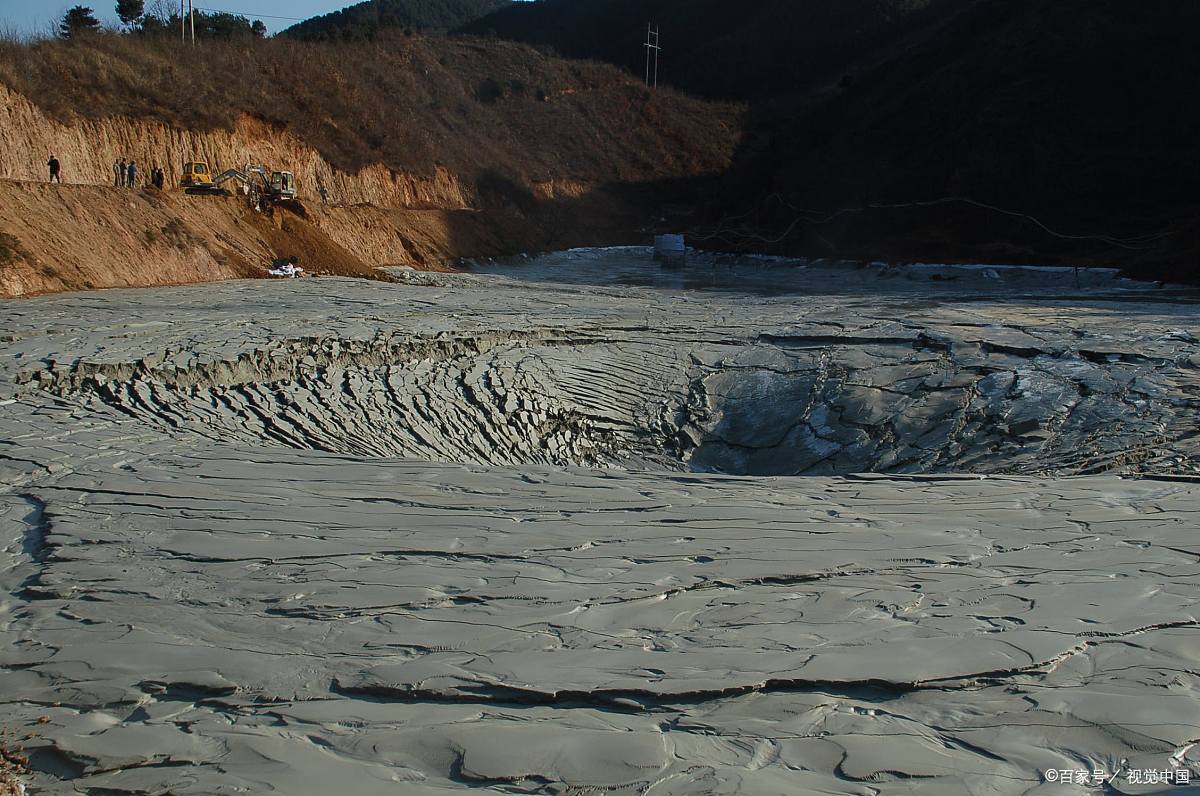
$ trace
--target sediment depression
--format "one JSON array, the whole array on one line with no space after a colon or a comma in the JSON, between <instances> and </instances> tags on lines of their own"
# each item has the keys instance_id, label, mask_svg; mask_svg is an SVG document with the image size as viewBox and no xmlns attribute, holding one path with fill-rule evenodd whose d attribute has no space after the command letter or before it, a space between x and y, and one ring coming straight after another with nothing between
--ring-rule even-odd
<instances>
[{"instance_id":1,"label":"sediment depression","mask_svg":"<svg viewBox=\"0 0 1200 796\"><path fill-rule=\"evenodd\" d=\"M326 279L68 295L4 303L0 359L0 583L7 644L0 652L0 695L9 731L31 737L30 788L45 793L445 793L473 787L513 793L1051 793L1047 770L1107 771L1116 793L1154 792L1130 780L1135 769L1191 773L1196 762L1200 486L1195 422L1200 349L1193 293L1058 269L907 268L697 257L684 272L660 271L642 249L580 250L455 274L400 273L397 285Z\"/></svg>"}]
</instances>

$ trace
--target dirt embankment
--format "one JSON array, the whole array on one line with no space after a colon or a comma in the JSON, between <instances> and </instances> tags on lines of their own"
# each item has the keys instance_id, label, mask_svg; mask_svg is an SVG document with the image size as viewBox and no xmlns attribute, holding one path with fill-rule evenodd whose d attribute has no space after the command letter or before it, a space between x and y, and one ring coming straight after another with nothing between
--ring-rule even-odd
<instances>
[{"instance_id":1,"label":"dirt embankment","mask_svg":"<svg viewBox=\"0 0 1200 796\"><path fill-rule=\"evenodd\" d=\"M279 207L268 213L255 212L242 197L189 196L180 191L128 190L105 186L38 183L0 179L0 296L19 296L78 289L163 285L264 276L272 259L295 255L309 274L388 278L377 266L404 265L426 270L439 269L450 256L492 256L521 249L524 244L542 239L554 246L552 231L521 217L490 210L388 208L367 205L326 207L309 201L295 211ZM619 235L618 231L601 229L598 234Z\"/></svg>"},{"instance_id":2,"label":"dirt embankment","mask_svg":"<svg viewBox=\"0 0 1200 796\"><path fill-rule=\"evenodd\" d=\"M647 225L683 181L724 171L737 148L739 108L693 100L668 91L652 92L610 66L570 62L519 44L397 34L366 44L316 44L284 40L212 42L182 56L172 41L151 36L110 34L26 43L0 42L0 295L194 281L259 274L274 256L298 255L307 270L354 274L393 264L433 269L454 258L644 240ZM253 162L296 173L301 207L264 217L236 198L188 197L175 190L184 161L204 158L217 171ZM130 191L114 187L113 163L134 159L144 185L155 166L164 168L168 191ZM45 186L51 154L62 163L64 186Z\"/></svg>"},{"instance_id":3,"label":"dirt embankment","mask_svg":"<svg viewBox=\"0 0 1200 796\"><path fill-rule=\"evenodd\" d=\"M320 153L289 132L243 114L231 130L213 129L201 132L174 127L161 122L117 116L102 118L81 117L66 123L53 119L24 97L0 85L0 179L46 180L48 158L53 154L60 160L65 183L112 185L114 181L113 163L123 159L137 162L143 183L154 165L164 169L168 185L178 185L182 163L192 159L206 160L216 172L256 162L296 173L300 198L318 200L318 186L325 185L332 201L350 204L369 203L387 207L462 208L472 207L471 191L445 168L436 168L427 176L395 171L380 164L365 166L353 174L334 169Z\"/></svg>"},{"instance_id":4,"label":"dirt embankment","mask_svg":"<svg viewBox=\"0 0 1200 796\"><path fill-rule=\"evenodd\" d=\"M288 132L244 116L233 130L189 131L152 121L117 117L61 122L50 118L25 98L0 86L0 295L15 296L75 289L159 285L262 276L275 257L296 255L309 273L379 277L375 267L392 264L435 269L449 257L499 253L501 242L487 231L501 221L495 212L472 210L469 192L444 168L428 176L405 174L375 164L350 175L332 168L319 153ZM257 161L296 172L301 201L298 211L257 212L241 197L188 196L174 187L184 158L204 158L219 169ZM155 164L166 169L167 191L143 187L131 191L113 186L112 162L129 158L140 164L142 187ZM46 163L51 154L62 162L64 185L48 185ZM323 207L317 193L318 185L327 186L332 204Z\"/></svg>"},{"instance_id":5,"label":"dirt embankment","mask_svg":"<svg viewBox=\"0 0 1200 796\"><path fill-rule=\"evenodd\" d=\"M436 270L455 257L486 256L558 246L626 241L639 220L636 212L586 182L547 179L523 185L501 181L500 186L468 186L442 167L429 176L400 173L377 163L350 175L333 168L321 154L290 133L246 116L232 130L188 131L157 122L117 117L61 122L48 117L25 98L0 86L0 296L18 296L77 289L160 285L263 276L272 259L295 255L308 273L387 278L375 269L389 264ZM206 158L218 170L253 161L296 172L301 202L296 209L259 213L240 196L190 196L174 187L183 158ZM155 164L167 170L167 191L144 187L133 191L113 186L112 162L129 157L141 165L141 185ZM45 164L52 153L63 165L63 185L48 184ZM316 186L327 186L331 203L322 204ZM580 221L591 213L595 228L584 229ZM495 202L481 208L480 190ZM572 206L569 220L555 207Z\"/></svg>"}]
</instances>

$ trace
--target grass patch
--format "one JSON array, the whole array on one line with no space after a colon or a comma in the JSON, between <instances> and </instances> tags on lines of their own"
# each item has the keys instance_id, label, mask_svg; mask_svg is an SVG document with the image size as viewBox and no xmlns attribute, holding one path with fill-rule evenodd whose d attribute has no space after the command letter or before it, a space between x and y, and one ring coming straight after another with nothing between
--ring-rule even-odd
<instances>
[{"instance_id":1,"label":"grass patch","mask_svg":"<svg viewBox=\"0 0 1200 796\"><path fill-rule=\"evenodd\" d=\"M182 218L173 216L160 230L161 238L177 249L186 249L198 244L200 240L190 232Z\"/></svg>"},{"instance_id":2,"label":"grass patch","mask_svg":"<svg viewBox=\"0 0 1200 796\"><path fill-rule=\"evenodd\" d=\"M13 264L18 260L22 260L28 258L28 253L22 246L19 240L16 236L6 233L0 233L0 266Z\"/></svg>"},{"instance_id":3,"label":"grass patch","mask_svg":"<svg viewBox=\"0 0 1200 796\"><path fill-rule=\"evenodd\" d=\"M181 217L173 217L159 229L150 228L144 229L143 236L146 243L150 248L161 243L172 246L178 249L186 249L198 244L202 241L191 233Z\"/></svg>"}]
</instances>

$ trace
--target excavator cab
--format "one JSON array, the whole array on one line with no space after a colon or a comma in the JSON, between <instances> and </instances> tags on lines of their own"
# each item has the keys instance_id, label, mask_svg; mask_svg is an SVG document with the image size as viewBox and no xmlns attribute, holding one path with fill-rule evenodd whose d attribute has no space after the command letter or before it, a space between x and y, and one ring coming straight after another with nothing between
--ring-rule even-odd
<instances>
[{"instance_id":1,"label":"excavator cab","mask_svg":"<svg viewBox=\"0 0 1200 796\"><path fill-rule=\"evenodd\" d=\"M296 198L296 181L293 173L284 171L272 171L270 181L272 194L278 198L291 200Z\"/></svg>"},{"instance_id":2,"label":"excavator cab","mask_svg":"<svg viewBox=\"0 0 1200 796\"><path fill-rule=\"evenodd\" d=\"M181 188L186 190L209 191L214 190L213 176L207 162L201 161L191 161L184 164L180 184Z\"/></svg>"}]
</instances>

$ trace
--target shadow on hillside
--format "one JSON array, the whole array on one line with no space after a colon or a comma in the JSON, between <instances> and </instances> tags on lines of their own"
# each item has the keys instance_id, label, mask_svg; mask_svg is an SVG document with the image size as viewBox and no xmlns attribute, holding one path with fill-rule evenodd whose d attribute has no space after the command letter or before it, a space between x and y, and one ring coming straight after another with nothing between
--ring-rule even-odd
<instances>
[{"instance_id":1,"label":"shadow on hillside","mask_svg":"<svg viewBox=\"0 0 1200 796\"><path fill-rule=\"evenodd\" d=\"M1114 269L1008 268L1004 265L1045 264L1013 257L919 258L924 265L897 260L891 268L880 263L878 258L847 253L852 247L806 251L802 237L788 243L793 255L821 258L818 262L744 256L763 253L767 247L714 247L696 237L688 240L704 251L680 268L662 268L652 260L650 247L657 232L697 232L707 220L690 208L719 193L730 174L636 184L611 184L580 197L541 201L524 187L495 175L481 180L481 199L489 209L456 217L453 248L464 258L500 258L493 262L464 264L470 271L536 283L609 289L637 287L676 293L718 293L762 297L829 295L869 302L872 296L907 301L916 313L943 304L1001 301L1048 302L1103 312L1119 304L1122 314L1138 313L1137 302L1146 302L1148 312L1161 312L1163 304L1195 305L1200 295L1189 289L1165 289L1122 282ZM596 252L566 250L625 245L636 247L627 252ZM492 237L482 244L478 225L485 220ZM935 242L917 240L912 245L940 251ZM556 254L531 260L518 255L548 253ZM990 263L997 265L993 270L976 266ZM970 254L969 244L956 250Z\"/></svg>"},{"instance_id":2,"label":"shadow on hillside","mask_svg":"<svg viewBox=\"0 0 1200 796\"><path fill-rule=\"evenodd\" d=\"M1163 3L1138 14L1117 0L1069 0L1051 5L1032 0L983 0L935 40L862 75L807 108L756 107L741 145L714 201L703 207L715 247L799 255L890 260L1119 266L1136 276L1196 282L1200 237L1200 106L1180 100L1191 94L1200 54L1184 32L1200 26L1200 6Z\"/></svg>"}]
</instances>

